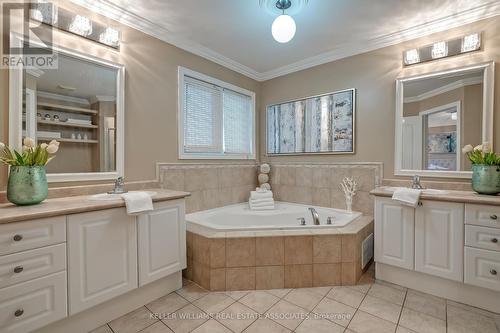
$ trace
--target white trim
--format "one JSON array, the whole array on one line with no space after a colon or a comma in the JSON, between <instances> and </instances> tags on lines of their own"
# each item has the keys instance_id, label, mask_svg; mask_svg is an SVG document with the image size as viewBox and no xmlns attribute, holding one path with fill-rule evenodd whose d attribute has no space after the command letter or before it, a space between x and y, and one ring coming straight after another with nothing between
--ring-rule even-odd
<instances>
[{"instance_id":1,"label":"white trim","mask_svg":"<svg viewBox=\"0 0 500 333\"><path fill-rule=\"evenodd\" d=\"M116 89L117 93L116 108L116 124L117 128L116 141L116 171L112 172L78 173L69 173L47 174L47 180L50 182L60 182L79 181L102 180L113 179L124 175L124 153L125 138L124 134L125 128L124 115L125 109L124 91L125 85L125 68L123 65L82 53L59 46L55 45L49 45L54 52L90 62L113 68L117 70ZM9 72L9 144L12 148L19 149L22 145L22 110L23 90L22 67L17 68L11 68ZM14 47L21 47L23 42L21 35L16 33L10 33L11 43ZM31 44L39 44L34 41L30 41Z\"/></svg>"},{"instance_id":2,"label":"white trim","mask_svg":"<svg viewBox=\"0 0 500 333\"><path fill-rule=\"evenodd\" d=\"M467 86L472 85L479 84L483 82L483 78L479 77L476 78L468 78L456 81L451 83L432 90L428 91L416 96L408 97L404 97L404 103L408 103L421 101L453 90Z\"/></svg>"},{"instance_id":3,"label":"white trim","mask_svg":"<svg viewBox=\"0 0 500 333\"><path fill-rule=\"evenodd\" d=\"M493 143L493 115L494 111L493 107L494 95L494 61L457 68L402 78L396 79L396 101L395 124L395 150L394 159L395 163L394 174L397 176L411 176L416 175L429 177L450 178L472 178L472 171L445 171L423 170L403 170L401 158L402 154L402 125L401 120L403 117L404 91L403 84L412 81L456 73L464 73L476 71L479 69L484 69L483 80L483 126L482 124L483 142Z\"/></svg>"},{"instance_id":4,"label":"white trim","mask_svg":"<svg viewBox=\"0 0 500 333\"><path fill-rule=\"evenodd\" d=\"M97 96L92 96L90 99L90 104L92 104L98 102L112 102L116 101L116 97L114 96L96 95Z\"/></svg>"},{"instance_id":5,"label":"white trim","mask_svg":"<svg viewBox=\"0 0 500 333\"><path fill-rule=\"evenodd\" d=\"M256 160L256 138L257 134L256 129L256 123L257 119L256 110L256 96L254 92L247 90L231 84L203 74L181 66L178 66L178 111L177 115L178 121L178 156L180 160L189 159L193 160L200 159L223 159ZM193 153L185 152L184 147L184 92L185 78L188 77L204 81L209 84L215 85L225 89L231 90L244 95L251 97L251 110L253 117L252 130L251 128L252 138L251 143L252 145L250 154L212 153ZM221 146L223 139L221 136Z\"/></svg>"},{"instance_id":6,"label":"white trim","mask_svg":"<svg viewBox=\"0 0 500 333\"><path fill-rule=\"evenodd\" d=\"M56 94L43 91L38 91L37 93L39 97L57 100L73 103L75 103L89 105L89 101L83 98L74 97L70 96Z\"/></svg>"},{"instance_id":7,"label":"white trim","mask_svg":"<svg viewBox=\"0 0 500 333\"><path fill-rule=\"evenodd\" d=\"M44 71L40 69L36 68L28 68L26 71L26 73L32 76L37 78L43 75L44 73Z\"/></svg>"},{"instance_id":8,"label":"white trim","mask_svg":"<svg viewBox=\"0 0 500 333\"><path fill-rule=\"evenodd\" d=\"M495 16L500 14L500 2L494 1L441 18L436 20L381 36L370 36L365 40L354 43L341 45L333 50L290 64L264 72L259 72L208 48L198 43L179 37L161 25L148 20L112 3L108 0L71 0L72 2L138 30L187 51L212 61L246 76L258 81L264 81L336 60L378 49L460 26Z\"/></svg>"}]
</instances>

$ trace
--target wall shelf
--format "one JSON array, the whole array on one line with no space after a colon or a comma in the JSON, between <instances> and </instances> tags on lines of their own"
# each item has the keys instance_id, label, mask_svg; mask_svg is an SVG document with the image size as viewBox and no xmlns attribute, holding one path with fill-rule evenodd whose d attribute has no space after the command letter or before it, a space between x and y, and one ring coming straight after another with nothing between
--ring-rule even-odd
<instances>
[{"instance_id":1,"label":"wall shelf","mask_svg":"<svg viewBox=\"0 0 500 333\"><path fill-rule=\"evenodd\" d=\"M37 140L42 141L48 141L55 140L59 142L76 143L95 144L96 144L100 141L96 140L89 139L87 140L80 139L60 138L51 138L41 137L37 137Z\"/></svg>"},{"instance_id":2,"label":"wall shelf","mask_svg":"<svg viewBox=\"0 0 500 333\"><path fill-rule=\"evenodd\" d=\"M46 109L55 110L66 112L80 113L85 114L91 114L93 115L99 113L95 110L89 109L64 105L51 103L43 102L38 102L37 105L39 108L41 107Z\"/></svg>"},{"instance_id":3,"label":"wall shelf","mask_svg":"<svg viewBox=\"0 0 500 333\"><path fill-rule=\"evenodd\" d=\"M40 124L50 125L57 126L71 127L84 128L88 128L95 129L99 127L96 125L92 125L80 124L64 122L59 121L59 122L43 120L37 120L37 123Z\"/></svg>"}]
</instances>

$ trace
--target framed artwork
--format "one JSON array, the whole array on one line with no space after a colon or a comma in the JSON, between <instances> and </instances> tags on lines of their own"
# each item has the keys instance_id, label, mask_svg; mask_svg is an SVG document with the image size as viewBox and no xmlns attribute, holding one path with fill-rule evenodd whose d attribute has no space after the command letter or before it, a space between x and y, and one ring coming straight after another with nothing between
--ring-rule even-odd
<instances>
[{"instance_id":1,"label":"framed artwork","mask_svg":"<svg viewBox=\"0 0 500 333\"><path fill-rule=\"evenodd\" d=\"M328 154L355 154L355 124L356 92L354 88L325 94L267 106L266 111L266 127L267 134L266 149L268 155Z\"/></svg>"}]
</instances>

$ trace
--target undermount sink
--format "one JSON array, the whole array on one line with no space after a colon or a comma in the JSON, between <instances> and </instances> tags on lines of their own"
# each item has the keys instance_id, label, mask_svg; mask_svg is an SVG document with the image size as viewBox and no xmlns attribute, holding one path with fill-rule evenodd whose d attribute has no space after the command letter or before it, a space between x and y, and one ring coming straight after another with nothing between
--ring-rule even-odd
<instances>
[{"instance_id":1,"label":"undermount sink","mask_svg":"<svg viewBox=\"0 0 500 333\"><path fill-rule=\"evenodd\" d=\"M120 194L119 194L100 193L100 194L93 195L88 199L91 201L106 201L121 200L121 194ZM156 195L157 193L158 192L148 191L143 191L148 194L152 197ZM138 192L143 192L141 191L129 191L129 193Z\"/></svg>"},{"instance_id":2,"label":"undermount sink","mask_svg":"<svg viewBox=\"0 0 500 333\"><path fill-rule=\"evenodd\" d=\"M423 189L422 192L422 194L433 195L444 195L449 194L449 191L436 189ZM393 191L395 191L399 189L410 189L407 187L383 187L384 190Z\"/></svg>"}]
</instances>

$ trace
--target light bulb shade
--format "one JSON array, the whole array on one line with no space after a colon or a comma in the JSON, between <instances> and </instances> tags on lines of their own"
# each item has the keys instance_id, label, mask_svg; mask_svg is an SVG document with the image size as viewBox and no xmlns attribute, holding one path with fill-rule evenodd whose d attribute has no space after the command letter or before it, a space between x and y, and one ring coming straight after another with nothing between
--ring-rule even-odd
<instances>
[{"instance_id":1,"label":"light bulb shade","mask_svg":"<svg viewBox=\"0 0 500 333\"><path fill-rule=\"evenodd\" d=\"M296 32L296 26L295 22L291 16L287 15L279 15L274 21L272 25L272 34L275 40L280 43L286 43L290 41L294 36Z\"/></svg>"}]
</instances>

